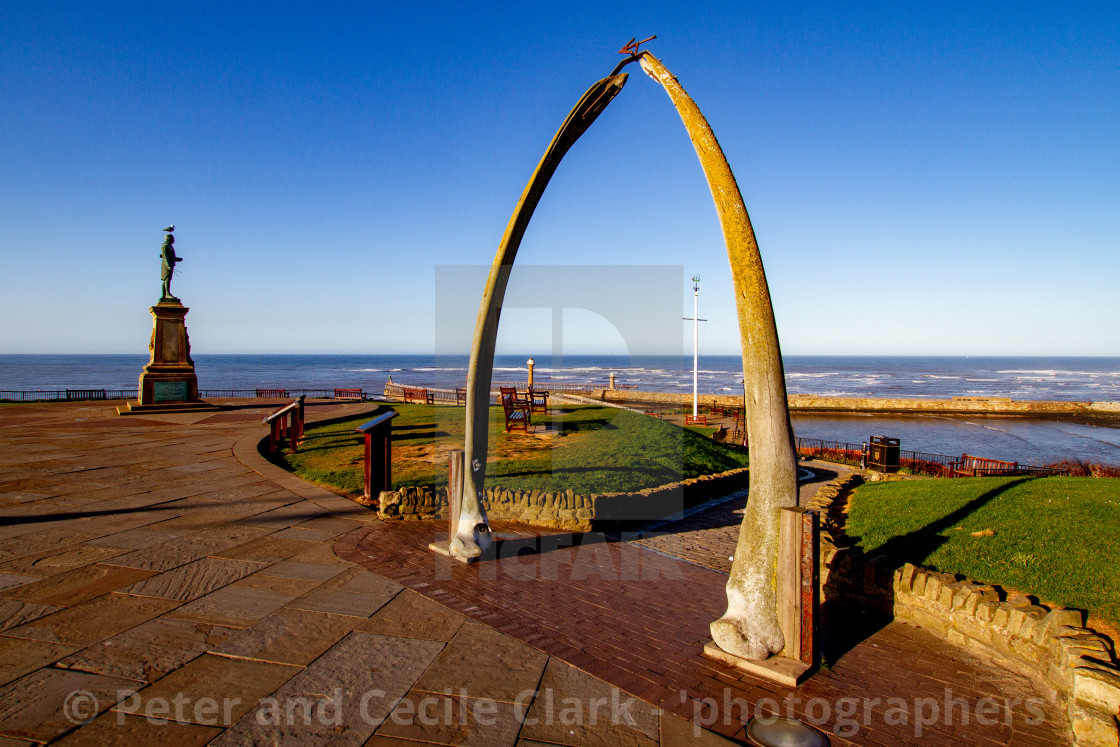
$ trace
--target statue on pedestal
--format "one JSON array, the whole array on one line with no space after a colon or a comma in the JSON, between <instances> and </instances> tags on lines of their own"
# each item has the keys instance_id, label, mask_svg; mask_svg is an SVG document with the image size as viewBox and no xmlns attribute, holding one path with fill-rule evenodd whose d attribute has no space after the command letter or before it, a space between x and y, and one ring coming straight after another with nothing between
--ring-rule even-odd
<instances>
[{"instance_id":1,"label":"statue on pedestal","mask_svg":"<svg viewBox=\"0 0 1120 747\"><path fill-rule=\"evenodd\" d=\"M176 264L182 260L174 251L174 225L162 229L167 233L161 249L161 261L162 296L149 310L154 320L149 346L150 360L139 377L137 400L118 407L118 414L158 411L163 412L183 412L202 409L207 410L217 408L199 399L196 373L190 351L190 343L184 319L189 309L171 294L170 285Z\"/></svg>"},{"instance_id":2,"label":"statue on pedestal","mask_svg":"<svg viewBox=\"0 0 1120 747\"><path fill-rule=\"evenodd\" d=\"M161 250L161 267L162 295L160 301L179 301L170 293L170 285L174 270L175 264L183 260L176 255L174 248L174 224L163 229L167 234Z\"/></svg>"}]
</instances>

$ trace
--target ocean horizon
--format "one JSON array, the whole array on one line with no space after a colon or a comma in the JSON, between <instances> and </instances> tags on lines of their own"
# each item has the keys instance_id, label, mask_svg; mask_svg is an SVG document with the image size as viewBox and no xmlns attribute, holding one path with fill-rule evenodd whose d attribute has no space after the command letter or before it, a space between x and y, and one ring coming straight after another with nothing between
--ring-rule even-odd
<instances>
[{"instance_id":1,"label":"ocean horizon","mask_svg":"<svg viewBox=\"0 0 1120 747\"><path fill-rule=\"evenodd\" d=\"M1021 400L1120 401L1120 357L832 356L787 356L783 357L788 393L826 396L950 399L955 396L1008 397ZM860 443L877 434L899 437L904 449L945 454L969 453L1039 465L1067 458L1120 465L1120 428L1109 422L1074 422L1067 419L856 415L794 416L792 420L796 436ZM359 388L380 395L387 381L423 387L454 388L465 384L468 356L392 355L198 354L194 356L200 391L271 388L302 389ZM80 389L135 390L147 354L102 355L0 354L0 391L22 391ZM557 361L553 356L535 354L535 381L544 389L551 383L582 383L605 388L613 371L617 385L651 391L688 393L692 392L692 356L618 356L566 355ZM701 356L697 374L698 391L703 394L734 394L742 391L741 359L737 356ZM494 381L525 381L527 355L496 355L493 373Z\"/></svg>"},{"instance_id":2,"label":"ocean horizon","mask_svg":"<svg viewBox=\"0 0 1120 747\"><path fill-rule=\"evenodd\" d=\"M1120 357L1001 356L811 356L783 356L788 393L854 397L949 398L956 396L986 396L1030 400L1092 401L1120 401ZM260 387L311 388L358 387L378 393L388 380L418 386L453 388L464 384L468 360L467 355L381 354L375 355L283 354L198 354L194 356L200 389L250 389ZM141 354L0 354L0 391L59 390L69 388L132 389L149 356ZM662 392L692 391L692 356L656 356L536 355L535 377L540 383L586 383L594 387L606 386L613 371L617 385ZM741 360L739 356L701 356L696 379L700 394L727 394L742 390ZM493 380L525 380L527 355L496 355Z\"/></svg>"}]
</instances>

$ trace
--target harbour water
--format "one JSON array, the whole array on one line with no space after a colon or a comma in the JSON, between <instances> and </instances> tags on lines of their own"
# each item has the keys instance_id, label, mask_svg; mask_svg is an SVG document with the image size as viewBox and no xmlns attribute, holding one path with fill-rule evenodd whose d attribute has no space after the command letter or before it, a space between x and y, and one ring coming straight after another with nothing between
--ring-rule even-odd
<instances>
[{"instance_id":1,"label":"harbour water","mask_svg":"<svg viewBox=\"0 0 1120 747\"><path fill-rule=\"evenodd\" d=\"M886 357L793 356L784 358L788 392L829 396L949 399L955 396L1007 397L1028 400L1120 401L1120 358ZM794 429L798 436L860 443L873 434L900 437L904 449L948 454L971 453L1001 459L1042 464L1068 458L1120 465L1120 428L1108 424L1029 419L927 416L828 416L795 416ZM369 392L380 392L387 380L418 386L453 388L464 384L467 365L466 356L380 355L194 355L200 389L307 388L359 387ZM0 390L133 389L147 355L0 355ZM662 392L690 392L692 388L692 358L656 357L563 356L536 355L535 377L541 387L555 381L605 387L613 370L617 385ZM700 393L731 394L742 390L741 362L736 356L703 356L699 365L698 386ZM527 356L498 355L494 367L494 380L525 381Z\"/></svg>"}]
</instances>

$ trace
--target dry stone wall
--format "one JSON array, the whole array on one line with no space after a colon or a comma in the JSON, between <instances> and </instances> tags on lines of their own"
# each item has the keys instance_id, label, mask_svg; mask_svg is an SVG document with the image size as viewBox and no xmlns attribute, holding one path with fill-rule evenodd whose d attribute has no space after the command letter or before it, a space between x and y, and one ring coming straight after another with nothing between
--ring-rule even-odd
<instances>
[{"instance_id":1,"label":"dry stone wall","mask_svg":"<svg viewBox=\"0 0 1120 747\"><path fill-rule=\"evenodd\" d=\"M483 503L484 509L491 520L509 520L547 528L575 531L589 531L599 526L616 523L654 520L747 487L749 475L748 467L722 473L683 480L654 488L632 492L579 495L573 491L555 492L512 490L496 486L486 487ZM379 515L383 519L447 519L447 494L444 488L434 490L428 487L405 487L396 491L380 493Z\"/></svg>"}]
</instances>

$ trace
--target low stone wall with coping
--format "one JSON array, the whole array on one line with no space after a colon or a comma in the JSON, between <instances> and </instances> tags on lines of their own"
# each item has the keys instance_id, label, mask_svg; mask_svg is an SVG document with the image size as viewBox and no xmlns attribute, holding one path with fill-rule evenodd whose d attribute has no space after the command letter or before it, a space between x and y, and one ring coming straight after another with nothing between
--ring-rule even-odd
<instances>
[{"instance_id":1,"label":"low stone wall with coping","mask_svg":"<svg viewBox=\"0 0 1120 747\"><path fill-rule=\"evenodd\" d=\"M1082 747L1120 744L1120 673L1110 641L1085 626L1081 610L1045 607L1027 595L1005 593L1000 587L972 582L964 577L927 570L908 563L897 569L883 556L866 557L849 543L843 531L847 500L863 479L853 472L819 489L809 506L821 511L821 604L853 605L876 609L930 631L948 641L988 656L1046 686L1066 702L1073 744Z\"/></svg>"},{"instance_id":2,"label":"low stone wall with coping","mask_svg":"<svg viewBox=\"0 0 1120 747\"><path fill-rule=\"evenodd\" d=\"M570 490L563 492L512 490L496 486L486 488L483 505L489 519L514 521L547 528L574 531L589 531L607 524L661 519L679 511L746 488L749 477L749 468L740 468L718 474L698 477L632 492L579 495ZM435 490L429 487L405 487L398 490L380 493L379 517L383 519L424 519L447 520L447 495L445 487Z\"/></svg>"}]
</instances>

